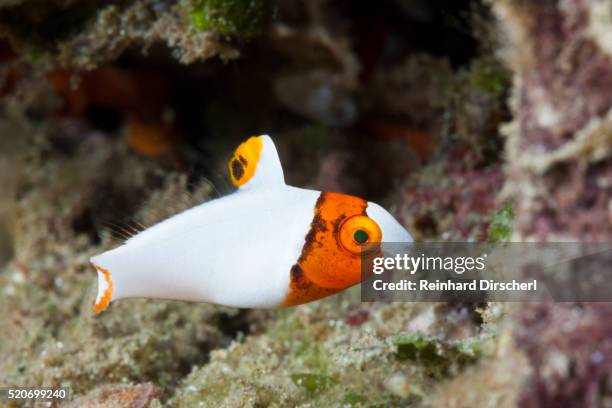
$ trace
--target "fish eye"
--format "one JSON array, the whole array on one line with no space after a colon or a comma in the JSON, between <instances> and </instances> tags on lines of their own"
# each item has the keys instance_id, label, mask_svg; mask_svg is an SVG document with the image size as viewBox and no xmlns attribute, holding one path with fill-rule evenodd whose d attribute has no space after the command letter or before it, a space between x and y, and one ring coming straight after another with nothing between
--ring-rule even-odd
<instances>
[{"instance_id":1,"label":"fish eye","mask_svg":"<svg viewBox=\"0 0 612 408\"><path fill-rule=\"evenodd\" d=\"M339 231L339 240L342 246L343 247L352 253L357 255L361 254L362 248L365 244L379 242L382 240L382 232L376 222L367 216L363 215L356 215L346 219L342 224Z\"/></svg>"},{"instance_id":2,"label":"fish eye","mask_svg":"<svg viewBox=\"0 0 612 408\"><path fill-rule=\"evenodd\" d=\"M362 230L363 229L359 229L355 231L354 235L354 239L357 243L362 244L366 243L368 241L369 237L369 236L366 231Z\"/></svg>"}]
</instances>

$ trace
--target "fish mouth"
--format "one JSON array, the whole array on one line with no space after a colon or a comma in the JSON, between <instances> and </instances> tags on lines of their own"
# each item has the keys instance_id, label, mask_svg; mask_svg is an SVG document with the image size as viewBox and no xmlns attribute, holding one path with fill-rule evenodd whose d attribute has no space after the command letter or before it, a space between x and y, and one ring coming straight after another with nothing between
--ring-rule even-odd
<instances>
[{"instance_id":1,"label":"fish mouth","mask_svg":"<svg viewBox=\"0 0 612 408\"><path fill-rule=\"evenodd\" d=\"M96 268L98 275L98 290L96 299L93 308L94 313L99 313L107 308L112 298L113 286L110 274L110 271L97 265L93 263L91 264Z\"/></svg>"}]
</instances>

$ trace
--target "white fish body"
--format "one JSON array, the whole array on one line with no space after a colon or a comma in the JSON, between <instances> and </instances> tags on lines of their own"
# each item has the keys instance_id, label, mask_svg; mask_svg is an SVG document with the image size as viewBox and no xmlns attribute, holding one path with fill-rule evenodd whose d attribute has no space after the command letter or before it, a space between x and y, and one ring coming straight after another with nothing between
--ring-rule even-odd
<instances>
[{"instance_id":1,"label":"white fish body","mask_svg":"<svg viewBox=\"0 0 612 408\"><path fill-rule=\"evenodd\" d=\"M289 287L289 271L300 253L312 215L312 210L318 197L319 192L286 186L272 191L248 191L230 195L196 206L158 224L131 238L122 246L92 258L91 262L112 271L114 290L113 299L128 297L142 297L175 298L244 307L271 307L281 303ZM166 275L164 280L154 279L159 275Z\"/></svg>"}]
</instances>

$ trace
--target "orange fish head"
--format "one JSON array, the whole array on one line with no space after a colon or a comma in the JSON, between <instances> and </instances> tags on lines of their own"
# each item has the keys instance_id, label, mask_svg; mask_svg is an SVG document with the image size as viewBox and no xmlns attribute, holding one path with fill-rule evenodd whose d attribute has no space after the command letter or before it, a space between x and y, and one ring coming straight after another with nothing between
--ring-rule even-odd
<instances>
[{"instance_id":1,"label":"orange fish head","mask_svg":"<svg viewBox=\"0 0 612 408\"><path fill-rule=\"evenodd\" d=\"M319 288L318 292L310 295L319 297L347 288L362 281L362 255L366 252L370 255L380 252L380 243L384 240L388 242L412 242L409 234L388 212L378 205L357 197L336 193L324 192L320 197L316 205L314 218L301 255L292 272L292 283L306 280L310 282L312 287Z\"/></svg>"}]
</instances>

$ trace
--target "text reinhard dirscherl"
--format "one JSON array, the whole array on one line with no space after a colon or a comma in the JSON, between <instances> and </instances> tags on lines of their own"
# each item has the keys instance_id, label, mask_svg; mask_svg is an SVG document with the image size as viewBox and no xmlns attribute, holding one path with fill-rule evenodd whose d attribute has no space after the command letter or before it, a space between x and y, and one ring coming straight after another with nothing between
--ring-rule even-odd
<instances>
[{"instance_id":1,"label":"text reinhard dirscherl","mask_svg":"<svg viewBox=\"0 0 612 408\"><path fill-rule=\"evenodd\" d=\"M372 288L376 291L537 291L537 279L527 282L514 279L507 281L499 281L492 279L474 279L470 280L464 279L431 280L425 279L414 280L402 279L389 282L382 279L373 279ZM392 257L373 257L372 272L376 275L380 275L387 271L402 271L412 275L418 272L428 272L433 271L452 272L457 275L461 275L466 272L472 272L483 273L486 269L487 254L477 257L435 257L422 255L414 256L397 254Z\"/></svg>"},{"instance_id":2,"label":"text reinhard dirscherl","mask_svg":"<svg viewBox=\"0 0 612 408\"><path fill-rule=\"evenodd\" d=\"M537 279L530 282L519 282L515 280L507 282L501 282L485 279L457 282L451 280L443 281L438 280L434 281L430 281L422 279L417 282L404 279L398 282L385 282L379 279L373 280L373 288L378 291L397 290L401 290L414 291L418 290L425 291L474 291L478 290L485 291L537 291Z\"/></svg>"}]
</instances>

